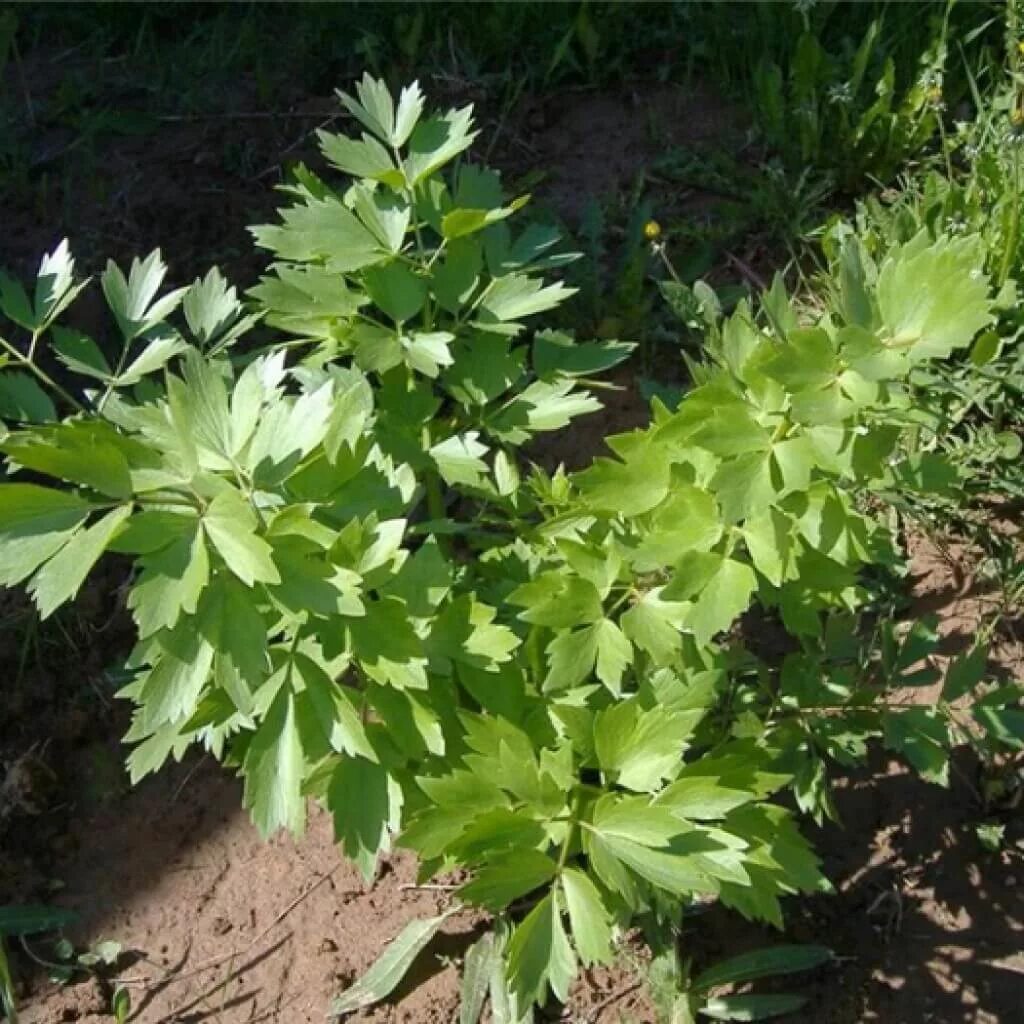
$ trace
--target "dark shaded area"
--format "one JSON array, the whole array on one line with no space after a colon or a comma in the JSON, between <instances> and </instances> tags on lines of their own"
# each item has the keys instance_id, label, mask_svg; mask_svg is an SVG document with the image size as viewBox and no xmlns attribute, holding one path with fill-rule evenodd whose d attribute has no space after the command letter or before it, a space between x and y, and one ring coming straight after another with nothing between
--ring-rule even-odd
<instances>
[{"instance_id":1,"label":"dark shaded area","mask_svg":"<svg viewBox=\"0 0 1024 1024\"><path fill-rule=\"evenodd\" d=\"M774 988L809 994L815 1021L842 1022L878 1021L887 1024L981 1024L1018 1019L1024 975L1021 935L1024 930L1024 862L1012 846L1024 833L1013 816L1007 816L1006 850L999 854L985 851L974 831L982 812L965 780L975 777L978 767L966 756L959 759L950 790L926 783L877 751L863 770L838 782L835 802L843 823L810 830L836 892L788 906L786 941L824 943L840 958L834 967L809 980L779 979ZM717 910L693 923L693 952L709 962L743 949L778 941L772 933Z\"/></svg>"}]
</instances>

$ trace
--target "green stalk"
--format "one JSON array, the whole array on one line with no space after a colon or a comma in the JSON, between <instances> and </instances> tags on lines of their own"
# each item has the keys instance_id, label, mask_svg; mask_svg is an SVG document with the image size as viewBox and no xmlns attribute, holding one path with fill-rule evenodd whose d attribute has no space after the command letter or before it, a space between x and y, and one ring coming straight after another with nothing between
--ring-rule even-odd
<instances>
[{"instance_id":1,"label":"green stalk","mask_svg":"<svg viewBox=\"0 0 1024 1024\"><path fill-rule=\"evenodd\" d=\"M57 383L31 359L25 356L6 339L0 336L0 345L17 363L21 367L25 368L35 375L37 379L79 412L85 412L85 407Z\"/></svg>"},{"instance_id":2,"label":"green stalk","mask_svg":"<svg viewBox=\"0 0 1024 1024\"><path fill-rule=\"evenodd\" d=\"M558 874L562 871L566 865L572 843L576 836L579 826L579 813L582 800L582 794L578 789L574 796L570 811L571 819L565 839L560 850L557 865Z\"/></svg>"},{"instance_id":3,"label":"green stalk","mask_svg":"<svg viewBox=\"0 0 1024 1024\"><path fill-rule=\"evenodd\" d=\"M1011 204L1011 217L1008 235L1004 244L1004 251L997 284L1001 287L1009 277L1018 245L1020 221L1020 162L1019 149L1014 145L1013 150L1013 196Z\"/></svg>"}]
</instances>

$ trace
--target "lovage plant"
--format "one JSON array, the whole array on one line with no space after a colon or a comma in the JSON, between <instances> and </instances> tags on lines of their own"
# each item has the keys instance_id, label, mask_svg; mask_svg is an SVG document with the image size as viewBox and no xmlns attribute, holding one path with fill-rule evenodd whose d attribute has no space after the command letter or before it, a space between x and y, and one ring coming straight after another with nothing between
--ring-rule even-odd
<instances>
[{"instance_id":1,"label":"lovage plant","mask_svg":"<svg viewBox=\"0 0 1024 1024\"><path fill-rule=\"evenodd\" d=\"M10 428L2 443L14 480L0 486L0 583L26 585L44 616L72 597L104 550L132 558L128 603L139 632L123 696L135 704L130 771L136 780L198 743L240 771L247 805L261 831L302 830L311 796L331 809L339 843L368 876L394 839L420 856L423 878L458 868L467 873L456 899L491 912L496 926L468 955L464 1020L477 1019L488 991L494 1020L522 1021L551 993L565 1000L579 964L608 963L631 922L666 936L690 903L715 897L748 916L782 924L781 896L826 887L813 852L775 793L790 786L805 809L828 813L827 762L853 758L877 734L936 776L957 721L932 709L889 708L886 686L907 685L928 638L890 639L879 657L858 646L849 623L865 598L858 571L893 557L891 538L864 510L863 495L945 479L938 461L901 456L905 377L914 364L966 345L990 319L989 292L970 241L916 239L868 273L850 250L832 306L813 324L800 326L785 294L775 288L760 319L747 307L708 322L710 360L677 410L656 404L650 428L608 439L613 455L574 475L531 467L524 445L598 408L595 377L627 357L630 345L528 327L570 293L544 276L569 260L550 227L514 227L523 200L506 201L497 175L461 159L474 137L469 108L427 117L416 85L395 98L368 77L343 104L364 129L359 138L322 134L325 158L347 178L340 186L299 167L278 223L253 230L275 261L244 305L215 269L189 288L160 293L166 271L158 253L100 277L118 335L116 350L54 323L81 289L66 245L44 259L33 296L5 277L1 309L26 337L9 339L0 392ZM379 997L444 918L414 925L385 964L338 999L339 1014ZM741 616L778 617L792 641L783 663L761 661L744 647ZM48 347L68 370L59 386L37 360ZM960 667L960 686L969 690L977 660ZM1003 690L989 716L1016 699Z\"/></svg>"}]
</instances>

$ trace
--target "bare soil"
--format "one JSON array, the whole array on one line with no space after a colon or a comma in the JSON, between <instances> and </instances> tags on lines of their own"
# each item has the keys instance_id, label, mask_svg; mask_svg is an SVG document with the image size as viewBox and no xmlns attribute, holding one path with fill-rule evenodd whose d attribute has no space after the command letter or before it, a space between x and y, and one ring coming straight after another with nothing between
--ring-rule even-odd
<instances>
[{"instance_id":1,"label":"bare soil","mask_svg":"<svg viewBox=\"0 0 1024 1024\"><path fill-rule=\"evenodd\" d=\"M170 767L132 791L127 785L116 738L125 725L103 672L127 647L130 631L120 594L124 570L116 564L91 583L76 607L36 634L20 599L4 598L0 656L6 674L0 750L0 901L55 902L82 912L72 936L80 946L105 936L119 940L127 950L113 972L65 987L52 986L21 950L12 950L27 1024L105 1021L115 979L131 989L134 1021L159 1024L322 1021L332 996L348 985L408 921L444 906L445 893L415 888L413 863L403 854L387 858L370 884L338 856L327 815L314 811L306 837L260 840L240 809L240 785L223 769L201 759ZM876 756L868 768L839 782L837 798L845 827L826 826L816 836L837 895L791 902L786 940L825 942L840 956L836 966L796 985L812 997L799 1019L816 1024L1013 1024L1023 1018L1024 853L1019 825L1009 809L981 807L973 764L963 757L949 791L926 785L897 762ZM284 158L314 157L307 132L336 109L325 97L295 97L292 117L165 121L149 137L112 139L77 189L7 197L0 261L24 272L55 239L69 233L92 270L100 253L125 258L161 242L179 281L219 258L245 283L258 272L243 227L271 214L276 165ZM660 147L718 140L738 146L734 112L708 91L659 86L616 95L579 92L525 102L510 118L487 118L500 135L492 159L516 175L533 166L553 169L537 193L572 222L586 197L627 188ZM470 915L454 917L390 1003L352 1020L431 1024L456 1020L458 961L480 922ZM913 615L937 611L952 648L974 633L984 609L984 587L972 581L970 551L947 555L922 539L913 548ZM552 1009L551 1019L600 1024L653 1022L652 1011L626 964L584 979L568 1007ZM605 433L642 424L645 410L626 374L606 411L544 454L574 463L594 453ZM699 963L780 939L716 909L694 920L683 941ZM75 171L73 138L55 131L32 158L54 178ZM988 813L1007 823L1008 850L988 854L975 837L974 825ZM1024 662L1012 636L997 649L1001 668L1019 672ZM26 66L37 95L52 70ZM243 81L237 101L242 110L254 100Z\"/></svg>"}]
</instances>

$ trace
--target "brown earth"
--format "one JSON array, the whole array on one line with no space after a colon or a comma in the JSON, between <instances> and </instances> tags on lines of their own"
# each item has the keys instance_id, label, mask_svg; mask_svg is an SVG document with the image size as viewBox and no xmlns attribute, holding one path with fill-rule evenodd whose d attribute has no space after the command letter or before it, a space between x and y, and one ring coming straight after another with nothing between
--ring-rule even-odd
<instances>
[{"instance_id":1,"label":"brown earth","mask_svg":"<svg viewBox=\"0 0 1024 1024\"><path fill-rule=\"evenodd\" d=\"M0 660L7 668L0 747L0 901L50 901L81 910L83 922L71 933L81 946L102 936L117 939L126 950L113 972L62 989L48 984L19 949L12 950L27 1024L102 1021L114 980L130 988L134 1020L146 1024L322 1021L331 997L352 981L409 920L444 906L445 892L414 888L412 863L401 855L386 860L371 885L339 858L325 814L315 812L305 838L260 841L240 810L240 786L212 762L188 761L128 790L115 738L124 725L103 671L125 649L129 633L117 591L124 576L116 565L88 588L76 607L36 633L20 600L4 602ZM962 1024L1011 1024L1023 1018L1024 851L1009 811L985 811L975 796L974 767L964 758L948 792L922 783L897 763L877 757L867 769L838 784L837 800L845 827L825 826L816 836L838 895L791 903L787 939L830 944L840 958L835 967L788 986L812 997L799 1019L816 1024ZM101 254L126 258L162 242L177 280L186 280L217 258L248 284L258 270L243 227L271 214L276 165L284 158L312 158L308 130L335 114L332 100L295 96L290 117L166 118L146 136L111 139L74 190L42 185L74 170L75 137L55 129L37 140L33 189L8 198L0 261L25 272L60 236L68 233L92 271ZM626 189L660 147L734 137L735 118L711 93L659 86L619 95L580 92L527 103L509 119L486 118L484 128L501 130L493 159L515 176L534 166L552 168L537 194L574 220L586 195ZM432 1024L456 1019L458 962L478 922L456 915L391 1002L355 1020ZM914 592L921 608L939 613L949 636L970 637L983 611L984 589L959 562L915 541ZM625 966L584 980L569 1006L551 1016L574 1022L654 1021L635 974ZM705 963L779 938L716 910L693 920L683 938L689 954ZM643 407L625 375L609 406L553 455L575 461L594 451L604 433L641 423ZM985 853L973 829L987 812L1008 821L1008 850ZM1011 633L997 648L1003 669L1021 669L1021 652ZM26 69L37 95L57 72L43 60ZM235 102L252 113L253 95L242 81ZM686 206L680 197L666 194L664 206Z\"/></svg>"}]
</instances>

